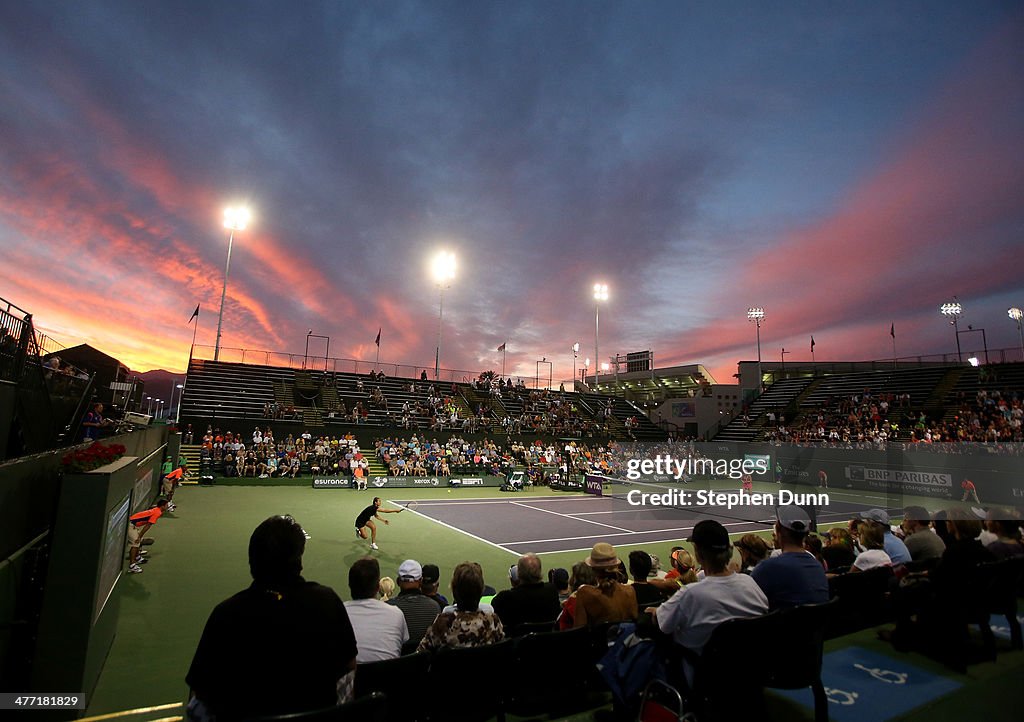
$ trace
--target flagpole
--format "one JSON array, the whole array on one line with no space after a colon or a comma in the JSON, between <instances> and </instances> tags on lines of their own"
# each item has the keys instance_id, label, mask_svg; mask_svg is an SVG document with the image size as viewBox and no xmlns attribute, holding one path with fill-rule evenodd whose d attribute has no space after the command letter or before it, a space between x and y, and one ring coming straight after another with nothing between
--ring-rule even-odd
<instances>
[{"instance_id":1,"label":"flagpole","mask_svg":"<svg viewBox=\"0 0 1024 722\"><path fill-rule=\"evenodd\" d=\"M503 355L502 370L502 378L506 377L505 376L506 361L507 345L507 340L503 345L502 351Z\"/></svg>"},{"instance_id":2,"label":"flagpole","mask_svg":"<svg viewBox=\"0 0 1024 722\"><path fill-rule=\"evenodd\" d=\"M891 333L893 352L893 359L894 369L898 368L897 367L897 356L895 335L894 328L894 322L891 326Z\"/></svg>"},{"instance_id":3,"label":"flagpole","mask_svg":"<svg viewBox=\"0 0 1024 722\"><path fill-rule=\"evenodd\" d=\"M187 386L188 370L193 359L194 349L198 327L199 313L200 306L197 303L197 307L193 317L195 323L192 342L190 348L189 358L183 383L181 394L176 412L175 421L176 427L180 422L180 418L181 402Z\"/></svg>"}]
</instances>

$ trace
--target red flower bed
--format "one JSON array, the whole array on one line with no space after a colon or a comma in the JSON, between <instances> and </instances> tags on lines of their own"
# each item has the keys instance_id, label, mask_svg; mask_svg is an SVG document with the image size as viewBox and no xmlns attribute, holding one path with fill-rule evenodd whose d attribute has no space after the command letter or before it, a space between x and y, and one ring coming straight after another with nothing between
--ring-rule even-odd
<instances>
[{"instance_id":1,"label":"red flower bed","mask_svg":"<svg viewBox=\"0 0 1024 722\"><path fill-rule=\"evenodd\" d=\"M96 441L86 448L73 451L64 455L61 461L63 470L71 473L89 471L113 462L122 457L126 451L126 447L120 444L114 444L106 445Z\"/></svg>"}]
</instances>

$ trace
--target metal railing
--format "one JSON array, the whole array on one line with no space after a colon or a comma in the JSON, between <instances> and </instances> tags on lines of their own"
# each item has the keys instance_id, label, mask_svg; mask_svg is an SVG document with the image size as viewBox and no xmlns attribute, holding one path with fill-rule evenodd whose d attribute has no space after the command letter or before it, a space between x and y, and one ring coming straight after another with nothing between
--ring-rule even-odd
<instances>
[{"instance_id":1,"label":"metal railing","mask_svg":"<svg viewBox=\"0 0 1024 722\"><path fill-rule=\"evenodd\" d=\"M368 374L372 371L381 372L392 378L420 379L423 372L426 372L428 382L435 382L433 366L390 363L299 354L293 354L261 350L220 347L219 362L225 362L278 367L302 370L323 371L329 373L345 373ZM438 381L449 383L462 383L478 377L481 372L477 371L441 368ZM214 360L214 346L196 345L193 350L192 358L198 360Z\"/></svg>"}]
</instances>

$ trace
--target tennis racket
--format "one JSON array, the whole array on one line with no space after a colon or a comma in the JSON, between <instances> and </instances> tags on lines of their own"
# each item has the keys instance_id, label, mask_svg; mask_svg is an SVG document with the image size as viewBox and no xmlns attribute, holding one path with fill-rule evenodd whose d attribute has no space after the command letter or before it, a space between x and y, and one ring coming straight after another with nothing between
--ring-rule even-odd
<instances>
[{"instance_id":1,"label":"tennis racket","mask_svg":"<svg viewBox=\"0 0 1024 722\"><path fill-rule=\"evenodd\" d=\"M406 504L404 508L410 510L415 510L419 505L418 501L411 501Z\"/></svg>"}]
</instances>

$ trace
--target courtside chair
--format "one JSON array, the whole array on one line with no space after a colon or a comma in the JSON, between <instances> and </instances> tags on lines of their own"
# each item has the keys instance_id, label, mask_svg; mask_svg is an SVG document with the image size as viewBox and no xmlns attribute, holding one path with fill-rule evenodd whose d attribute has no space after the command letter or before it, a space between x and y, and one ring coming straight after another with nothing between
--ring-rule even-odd
<instances>
[{"instance_id":1,"label":"courtside chair","mask_svg":"<svg viewBox=\"0 0 1024 722\"><path fill-rule=\"evenodd\" d=\"M344 705L334 706L312 711L261 717L249 720L249 722L386 722L387 700L383 694L376 692L365 696L359 697Z\"/></svg>"},{"instance_id":2,"label":"courtside chair","mask_svg":"<svg viewBox=\"0 0 1024 722\"><path fill-rule=\"evenodd\" d=\"M591 662L592 638L590 629L581 627L570 630L529 634L515 640L515 673L511 678L525 682L512 686L510 698L507 703L507 710L516 716L532 716L545 711L558 718L608 703L608 695Z\"/></svg>"},{"instance_id":3,"label":"courtside chair","mask_svg":"<svg viewBox=\"0 0 1024 722\"><path fill-rule=\"evenodd\" d=\"M765 717L763 689L767 688L786 689L811 688L814 696L815 722L828 722L828 701L821 678L824 636L828 618L838 604L834 599L824 603L777 610L763 616L725 621L716 628L699 656L684 649L684 655L694 667L694 685L687 698L696 708L697 716L703 721L730 722L737 719L756 719ZM763 661L737 667L737 660L747 659L755 649L764 657Z\"/></svg>"},{"instance_id":4,"label":"courtside chair","mask_svg":"<svg viewBox=\"0 0 1024 722\"><path fill-rule=\"evenodd\" d=\"M391 700L415 700L414 704L389 704L385 719L389 722L414 722L427 718L427 711L422 701L430 698L426 680L432 656L430 652L418 652L408 655L388 660L359 664L356 671L354 694L358 697L375 693L381 693Z\"/></svg>"},{"instance_id":5,"label":"courtside chair","mask_svg":"<svg viewBox=\"0 0 1024 722\"><path fill-rule=\"evenodd\" d=\"M505 721L505 700L513 685L532 684L532 681L510 673L514 660L514 640L507 639L496 644L476 647L456 648L444 648L434 654L426 679L426 685L430 692L426 699L430 702L429 719L433 722L484 722L496 717L498 722Z\"/></svg>"}]
</instances>

